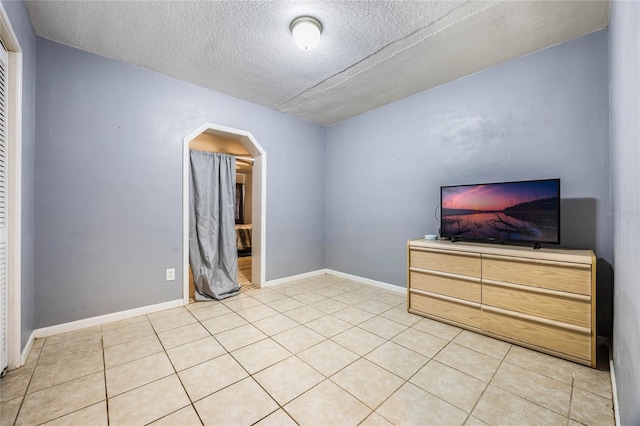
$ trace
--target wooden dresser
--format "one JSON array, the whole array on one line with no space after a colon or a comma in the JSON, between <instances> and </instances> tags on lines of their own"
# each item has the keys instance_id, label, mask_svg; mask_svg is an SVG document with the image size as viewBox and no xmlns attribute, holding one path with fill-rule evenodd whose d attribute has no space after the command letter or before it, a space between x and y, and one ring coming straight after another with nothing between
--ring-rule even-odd
<instances>
[{"instance_id":1,"label":"wooden dresser","mask_svg":"<svg viewBox=\"0 0 640 426\"><path fill-rule=\"evenodd\" d=\"M530 247L426 240L420 239L408 241L408 311L586 365L594 367L596 362L595 315L595 275L596 259L593 251L583 250L551 249L534 250Z\"/></svg>"}]
</instances>

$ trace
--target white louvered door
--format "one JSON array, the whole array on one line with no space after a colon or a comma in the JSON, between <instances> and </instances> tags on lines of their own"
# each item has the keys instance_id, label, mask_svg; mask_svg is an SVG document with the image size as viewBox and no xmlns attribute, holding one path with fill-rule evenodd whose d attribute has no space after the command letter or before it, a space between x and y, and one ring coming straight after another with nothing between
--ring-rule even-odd
<instances>
[{"instance_id":1,"label":"white louvered door","mask_svg":"<svg viewBox=\"0 0 640 426\"><path fill-rule=\"evenodd\" d=\"M0 306L0 372L4 372L8 364L7 350L8 314L7 252L7 91L8 54L4 47L0 43Z\"/></svg>"}]
</instances>

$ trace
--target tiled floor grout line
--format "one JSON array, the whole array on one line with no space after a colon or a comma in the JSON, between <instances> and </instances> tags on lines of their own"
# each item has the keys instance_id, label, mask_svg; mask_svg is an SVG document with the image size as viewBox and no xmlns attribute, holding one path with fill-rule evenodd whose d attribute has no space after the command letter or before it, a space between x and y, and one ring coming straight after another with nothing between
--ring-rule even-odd
<instances>
[{"instance_id":1,"label":"tiled floor grout line","mask_svg":"<svg viewBox=\"0 0 640 426\"><path fill-rule=\"evenodd\" d=\"M42 345L39 349L38 356L36 360L36 363L30 375L29 380L26 387L23 395L22 396L22 400L21 402L15 418L13 424L15 426L20 415L22 408L27 397L29 388L37 367L40 360L40 356L44 347L46 343L46 338Z\"/></svg>"},{"instance_id":2,"label":"tiled floor grout line","mask_svg":"<svg viewBox=\"0 0 640 426\"><path fill-rule=\"evenodd\" d=\"M101 326L101 344L103 359L103 372L104 382L105 400L106 408L107 426L111 425L110 424L109 407L109 400L107 390L107 377L106 373L107 373L105 349L104 344L104 339L103 330Z\"/></svg>"}]
</instances>

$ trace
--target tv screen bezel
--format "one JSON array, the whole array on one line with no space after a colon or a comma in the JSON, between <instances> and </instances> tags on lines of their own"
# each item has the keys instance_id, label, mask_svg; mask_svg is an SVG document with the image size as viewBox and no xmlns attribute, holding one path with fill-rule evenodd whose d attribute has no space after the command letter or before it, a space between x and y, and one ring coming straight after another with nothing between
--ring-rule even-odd
<instances>
[{"instance_id":1,"label":"tv screen bezel","mask_svg":"<svg viewBox=\"0 0 640 426\"><path fill-rule=\"evenodd\" d=\"M561 191L560 178L551 178L547 179L541 179L497 182L481 183L454 185L448 185L440 186L440 237L458 241L479 242L486 242L501 243L517 245L528 245L532 244L561 246L561 224L562 220L561 211ZM468 236L452 235L447 235L442 233L443 229L442 225L444 216L442 203L443 189L448 188L454 188L487 185L495 185L520 183L543 182L548 182L555 181L557 186L558 202L558 214L557 241L524 240L520 240L497 238L477 238Z\"/></svg>"}]
</instances>

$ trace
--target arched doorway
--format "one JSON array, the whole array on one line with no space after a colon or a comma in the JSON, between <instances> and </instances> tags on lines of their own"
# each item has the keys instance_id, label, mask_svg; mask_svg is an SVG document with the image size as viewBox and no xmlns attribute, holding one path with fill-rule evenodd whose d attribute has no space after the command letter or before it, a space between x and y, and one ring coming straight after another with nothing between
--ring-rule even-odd
<instances>
[{"instance_id":1,"label":"arched doorway","mask_svg":"<svg viewBox=\"0 0 640 426\"><path fill-rule=\"evenodd\" d=\"M183 176L182 181L183 189L183 298L186 305L189 301L189 183L190 170L189 155L190 142L204 133L238 141L250 154L254 161L251 177L252 181L251 213L253 225L252 238L251 282L261 288L265 281L266 203L266 153L251 134L245 131L209 123L205 123L192 132L183 139Z\"/></svg>"}]
</instances>

